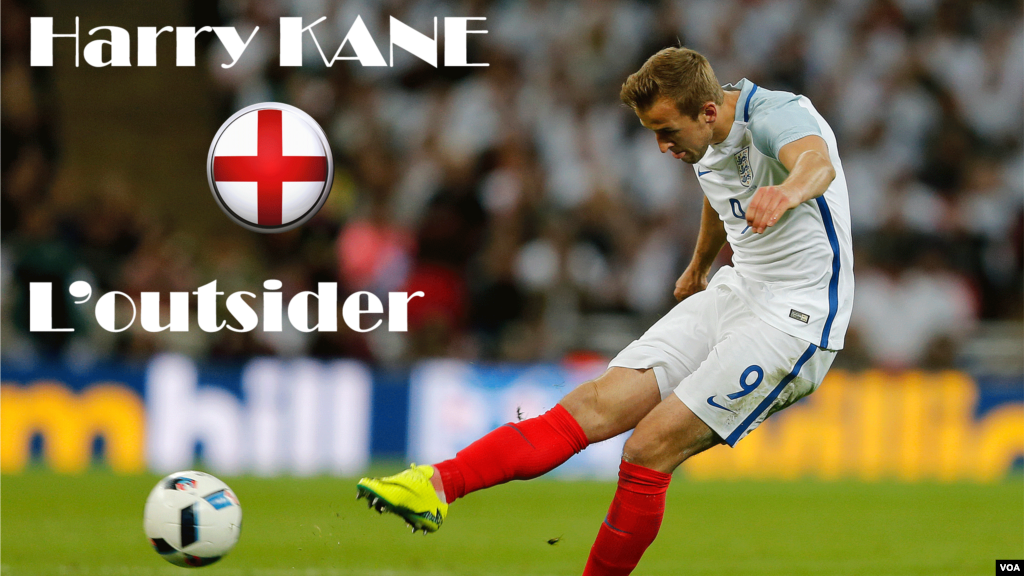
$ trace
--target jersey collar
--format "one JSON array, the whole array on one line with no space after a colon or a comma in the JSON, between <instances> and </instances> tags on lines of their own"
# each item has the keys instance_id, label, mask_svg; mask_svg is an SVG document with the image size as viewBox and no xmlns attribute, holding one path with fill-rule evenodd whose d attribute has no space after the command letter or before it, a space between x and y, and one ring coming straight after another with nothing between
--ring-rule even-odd
<instances>
[{"instance_id":1,"label":"jersey collar","mask_svg":"<svg viewBox=\"0 0 1024 576\"><path fill-rule=\"evenodd\" d=\"M722 86L724 91L741 90L737 101L734 122L726 139L720 143L711 146L705 157L700 163L709 166L716 164L721 160L739 151L743 142L746 127L749 121L749 104L750 96L758 89L756 85L745 77L735 84L727 84Z\"/></svg>"}]
</instances>

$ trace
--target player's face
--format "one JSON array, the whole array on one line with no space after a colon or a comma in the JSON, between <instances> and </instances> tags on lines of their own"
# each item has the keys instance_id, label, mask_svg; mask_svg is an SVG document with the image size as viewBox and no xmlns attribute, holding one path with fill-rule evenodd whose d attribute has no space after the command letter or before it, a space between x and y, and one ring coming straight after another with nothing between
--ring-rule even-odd
<instances>
[{"instance_id":1,"label":"player's face","mask_svg":"<svg viewBox=\"0 0 1024 576\"><path fill-rule=\"evenodd\" d=\"M666 98L660 98L646 110L636 112L643 126L654 132L662 153L670 152L674 157L691 164L697 163L705 154L712 140L712 126L703 112L694 119L685 114L680 113L674 102Z\"/></svg>"}]
</instances>

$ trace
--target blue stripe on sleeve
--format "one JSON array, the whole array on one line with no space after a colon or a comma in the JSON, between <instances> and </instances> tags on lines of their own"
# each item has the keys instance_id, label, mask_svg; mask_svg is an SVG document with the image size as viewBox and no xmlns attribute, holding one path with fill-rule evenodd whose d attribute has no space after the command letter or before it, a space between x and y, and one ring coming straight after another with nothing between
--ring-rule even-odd
<instances>
[{"instance_id":1,"label":"blue stripe on sleeve","mask_svg":"<svg viewBox=\"0 0 1024 576\"><path fill-rule=\"evenodd\" d=\"M752 87L745 102L744 109L744 122L749 122L749 107L751 98L758 88L756 84L751 83Z\"/></svg>"},{"instance_id":2,"label":"blue stripe on sleeve","mask_svg":"<svg viewBox=\"0 0 1024 576\"><path fill-rule=\"evenodd\" d=\"M824 196L820 196L815 199L821 213L826 233L833 253L832 272L828 290L829 306L829 312L823 329L820 347L827 348L831 329L838 307L838 285L841 266L839 241L829 208Z\"/></svg>"},{"instance_id":3,"label":"blue stripe on sleeve","mask_svg":"<svg viewBox=\"0 0 1024 576\"><path fill-rule=\"evenodd\" d=\"M733 448L742 435L759 416L768 409L777 398L781 392L799 373L803 365L810 359L817 347L815 344L810 344L801 357L799 358L791 372L785 376L773 390L764 398L753 412L745 418L742 423L724 440Z\"/></svg>"}]
</instances>

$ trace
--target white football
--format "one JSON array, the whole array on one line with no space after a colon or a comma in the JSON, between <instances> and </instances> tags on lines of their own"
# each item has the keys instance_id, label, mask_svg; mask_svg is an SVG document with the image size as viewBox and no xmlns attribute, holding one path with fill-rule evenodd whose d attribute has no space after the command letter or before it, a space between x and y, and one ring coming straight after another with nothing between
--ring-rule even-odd
<instances>
[{"instance_id":1,"label":"white football","mask_svg":"<svg viewBox=\"0 0 1024 576\"><path fill-rule=\"evenodd\" d=\"M232 490L222 481L211 475L196 471L184 471L172 474L161 480L148 495L144 511L144 531L156 551L167 561L182 567L198 567L212 564L228 553L237 542L240 534L242 515L240 504Z\"/></svg>"}]
</instances>

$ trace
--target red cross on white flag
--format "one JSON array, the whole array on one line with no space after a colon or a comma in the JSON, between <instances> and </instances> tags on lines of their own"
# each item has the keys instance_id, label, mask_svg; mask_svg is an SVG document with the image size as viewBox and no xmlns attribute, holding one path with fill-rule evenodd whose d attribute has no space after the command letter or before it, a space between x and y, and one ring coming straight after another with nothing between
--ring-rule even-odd
<instances>
[{"instance_id":1,"label":"red cross on white flag","mask_svg":"<svg viewBox=\"0 0 1024 576\"><path fill-rule=\"evenodd\" d=\"M211 145L208 172L211 188L218 203L227 214L248 229L263 232L275 232L287 230L302 224L314 215L326 199L333 176L333 165L329 146L322 130L311 117L294 107L275 103L263 103L241 110L224 123Z\"/></svg>"}]
</instances>

